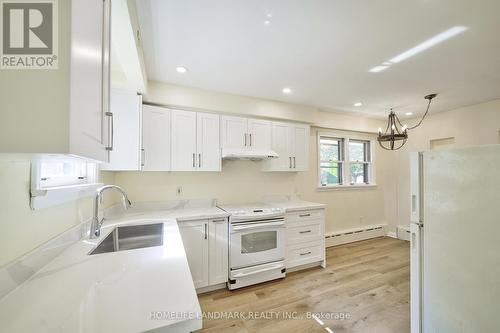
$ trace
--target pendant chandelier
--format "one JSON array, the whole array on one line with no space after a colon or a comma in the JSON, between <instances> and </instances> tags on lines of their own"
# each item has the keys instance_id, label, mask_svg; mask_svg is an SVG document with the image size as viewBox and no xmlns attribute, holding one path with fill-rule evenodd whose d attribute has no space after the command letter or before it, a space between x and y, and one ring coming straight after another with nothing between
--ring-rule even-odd
<instances>
[{"instance_id":1,"label":"pendant chandelier","mask_svg":"<svg viewBox=\"0 0 500 333\"><path fill-rule=\"evenodd\" d=\"M391 108L390 113L388 117L388 123L385 131L383 134L381 128L379 128L378 133L378 137L377 139L381 147L387 150L397 150L403 147L406 142L408 138L408 131L416 128L421 125L427 114L429 110L432 99L438 95L436 94L430 94L424 97L428 100L427 108L423 116L419 122L414 126L410 127L402 124L397 115Z\"/></svg>"}]
</instances>

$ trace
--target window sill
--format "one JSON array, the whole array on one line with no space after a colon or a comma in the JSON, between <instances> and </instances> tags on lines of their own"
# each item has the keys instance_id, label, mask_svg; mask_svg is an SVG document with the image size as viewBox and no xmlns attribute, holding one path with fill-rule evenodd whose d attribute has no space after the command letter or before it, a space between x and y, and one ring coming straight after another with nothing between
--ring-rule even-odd
<instances>
[{"instance_id":1,"label":"window sill","mask_svg":"<svg viewBox=\"0 0 500 333\"><path fill-rule=\"evenodd\" d=\"M317 191L321 191L340 190L347 190L354 189L352 190L367 189L372 189L377 187L377 184L358 184L354 185L339 185L319 186L317 187Z\"/></svg>"},{"instance_id":2,"label":"window sill","mask_svg":"<svg viewBox=\"0 0 500 333\"><path fill-rule=\"evenodd\" d=\"M32 191L30 201L31 210L37 210L54 206L73 201L93 195L97 189L104 185L101 183L95 183L91 184L82 184L56 187ZM36 193L36 195L32 194Z\"/></svg>"}]
</instances>

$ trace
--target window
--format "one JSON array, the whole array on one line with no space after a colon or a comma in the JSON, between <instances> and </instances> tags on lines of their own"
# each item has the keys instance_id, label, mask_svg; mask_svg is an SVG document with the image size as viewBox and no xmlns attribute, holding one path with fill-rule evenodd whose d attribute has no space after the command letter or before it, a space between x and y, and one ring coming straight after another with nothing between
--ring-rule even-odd
<instances>
[{"instance_id":1,"label":"window","mask_svg":"<svg viewBox=\"0 0 500 333\"><path fill-rule=\"evenodd\" d=\"M319 165L319 186L323 188L334 187L365 186L370 185L374 185L372 158L372 141L369 139L324 133L318 133Z\"/></svg>"},{"instance_id":2,"label":"window","mask_svg":"<svg viewBox=\"0 0 500 333\"><path fill-rule=\"evenodd\" d=\"M98 167L96 163L73 157L63 156L45 156L32 162L30 194L30 205L32 209L39 209L48 207L79 199L86 196L92 195L97 187L103 185L97 183L98 177Z\"/></svg>"},{"instance_id":3,"label":"window","mask_svg":"<svg viewBox=\"0 0 500 333\"><path fill-rule=\"evenodd\" d=\"M48 160L43 160L39 162L40 166L39 179L39 188L42 189L64 186L87 184L95 182L96 174L96 164L74 159L50 159Z\"/></svg>"}]
</instances>

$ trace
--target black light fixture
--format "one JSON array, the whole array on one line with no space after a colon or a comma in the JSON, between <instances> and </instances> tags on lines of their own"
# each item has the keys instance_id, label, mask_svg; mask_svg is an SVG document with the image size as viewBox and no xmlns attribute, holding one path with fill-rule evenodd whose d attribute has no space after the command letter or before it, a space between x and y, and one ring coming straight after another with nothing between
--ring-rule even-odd
<instances>
[{"instance_id":1,"label":"black light fixture","mask_svg":"<svg viewBox=\"0 0 500 333\"><path fill-rule=\"evenodd\" d=\"M403 147L406 142L408 138L408 131L416 128L421 125L423 121L428 113L432 99L438 95L436 94L430 94L424 97L428 100L427 108L423 116L419 122L414 126L410 127L402 124L397 115L391 108L390 113L388 117L388 124L386 130L382 135L382 129L379 128L378 133L378 141L381 147L387 150L397 150Z\"/></svg>"}]
</instances>

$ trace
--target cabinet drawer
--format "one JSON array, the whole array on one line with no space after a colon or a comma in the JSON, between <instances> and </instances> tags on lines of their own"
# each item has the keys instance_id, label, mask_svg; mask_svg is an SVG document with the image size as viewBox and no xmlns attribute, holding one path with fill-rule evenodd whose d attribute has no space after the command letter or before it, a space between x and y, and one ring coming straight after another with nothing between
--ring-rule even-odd
<instances>
[{"instance_id":1,"label":"cabinet drawer","mask_svg":"<svg viewBox=\"0 0 500 333\"><path fill-rule=\"evenodd\" d=\"M286 222L288 223L292 223L311 220L324 220L324 212L323 208L318 210L314 210L300 211L288 213L286 215Z\"/></svg>"},{"instance_id":2,"label":"cabinet drawer","mask_svg":"<svg viewBox=\"0 0 500 333\"><path fill-rule=\"evenodd\" d=\"M300 244L287 246L287 254L286 258L287 264L287 268L289 268L297 266L320 261L324 259L324 243L321 241L314 241L316 242L302 243Z\"/></svg>"},{"instance_id":3,"label":"cabinet drawer","mask_svg":"<svg viewBox=\"0 0 500 333\"><path fill-rule=\"evenodd\" d=\"M319 240L323 237L323 225L322 221L316 220L311 221L306 221L299 223L294 223L287 225L287 244L291 245L294 244Z\"/></svg>"}]
</instances>

